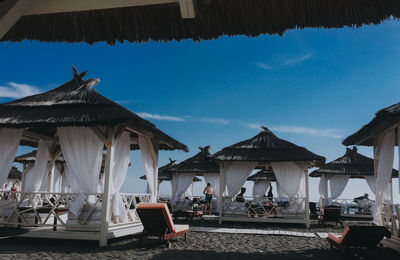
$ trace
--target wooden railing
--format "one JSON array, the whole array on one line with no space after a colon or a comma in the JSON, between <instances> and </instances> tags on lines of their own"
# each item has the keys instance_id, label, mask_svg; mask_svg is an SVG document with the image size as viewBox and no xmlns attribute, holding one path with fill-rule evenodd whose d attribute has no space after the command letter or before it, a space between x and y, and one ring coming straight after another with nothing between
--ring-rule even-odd
<instances>
[{"instance_id":1,"label":"wooden railing","mask_svg":"<svg viewBox=\"0 0 400 260\"><path fill-rule=\"evenodd\" d=\"M68 210L80 193L66 193L44 192L6 192L0 191L0 225L5 226L14 226L35 227L46 226L56 228L60 226L66 226L68 218L73 215ZM150 202L150 194L140 194L120 193L120 195L125 207L127 215L123 223L116 221L110 220L110 226L135 223L140 221L136 213L137 204L141 202ZM101 209L103 197L103 193L85 194L84 214L73 218L79 226L83 227L88 225L92 217L95 213L99 216Z\"/></svg>"}]
</instances>

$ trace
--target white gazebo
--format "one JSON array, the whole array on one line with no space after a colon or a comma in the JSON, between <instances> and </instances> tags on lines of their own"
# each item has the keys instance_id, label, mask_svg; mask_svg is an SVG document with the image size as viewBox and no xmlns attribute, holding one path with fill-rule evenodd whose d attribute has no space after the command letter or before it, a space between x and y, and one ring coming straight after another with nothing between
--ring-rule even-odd
<instances>
[{"instance_id":1,"label":"white gazebo","mask_svg":"<svg viewBox=\"0 0 400 260\"><path fill-rule=\"evenodd\" d=\"M220 171L219 217L219 223L225 220L230 221L264 222L281 223L300 223L309 226L308 168L325 163L325 158L315 154L302 147L296 145L285 140L280 139L276 136L266 127L261 127L264 129L259 134L252 138L224 148L211 157L219 162L220 167ZM255 214L254 209L264 205L256 205L250 201L239 202L235 201L235 196L240 190L253 170L257 168L272 168L276 178L277 190L279 198L274 198L276 203L266 206L274 208L273 214L264 214L260 217L254 217Z\"/></svg>"},{"instance_id":2,"label":"white gazebo","mask_svg":"<svg viewBox=\"0 0 400 260\"><path fill-rule=\"evenodd\" d=\"M37 147L34 163L24 169L24 189L11 199L0 201L0 225L23 227L27 232L22 236L69 239L99 240L101 246L107 245L107 239L141 232L142 227L135 211L138 201L157 201L158 151L179 149L187 151L187 147L156 128L152 123L139 117L128 110L99 94L93 87L100 81L96 79L83 80L86 72L79 74L74 68L74 79L57 88L42 94L27 97L0 105L0 170L0 182L4 183L17 151L19 144ZM120 189L125 179L130 159L130 150L140 148L148 185L149 194L120 193ZM55 191L53 187L55 174L57 170L57 161L62 153L65 162L63 170L72 191ZM106 152L104 166L104 188L99 192L98 185L102 164L104 148ZM49 185L41 185L48 179Z\"/></svg>"}]
</instances>

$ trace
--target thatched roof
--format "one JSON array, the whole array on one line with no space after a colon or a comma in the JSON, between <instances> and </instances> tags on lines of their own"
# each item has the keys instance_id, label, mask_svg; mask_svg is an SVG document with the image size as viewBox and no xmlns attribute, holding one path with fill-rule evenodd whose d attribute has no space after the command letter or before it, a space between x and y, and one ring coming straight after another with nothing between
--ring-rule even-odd
<instances>
[{"instance_id":1,"label":"thatched roof","mask_svg":"<svg viewBox=\"0 0 400 260\"><path fill-rule=\"evenodd\" d=\"M350 178L364 178L364 176L374 176L374 160L370 158L358 153L356 147L353 147L353 149L346 148L346 152L344 156L340 157L333 161L326 164L320 168L310 173L310 177L321 177L322 174L333 175L350 175ZM398 177L398 170L393 169L392 173L392 177Z\"/></svg>"},{"instance_id":2,"label":"thatched roof","mask_svg":"<svg viewBox=\"0 0 400 260\"><path fill-rule=\"evenodd\" d=\"M56 127L65 126L108 126L123 127L128 130L131 129L131 138L137 138L137 132L149 136L151 136L159 140L159 149L164 150L172 150L179 149L188 151L187 147L158 129L154 124L140 117L118 104L106 98L96 91L93 87L100 81L96 79L83 80L86 72L79 74L73 67L74 78L61 86L44 93L23 98L6 103L0 104L0 127L17 128L29 128L28 131L45 137L54 138L56 134ZM20 144L35 146L38 142L25 141ZM140 148L135 144L130 148L135 149Z\"/></svg>"},{"instance_id":3,"label":"thatched roof","mask_svg":"<svg viewBox=\"0 0 400 260\"><path fill-rule=\"evenodd\" d=\"M298 146L288 141L279 138L275 135L266 127L262 127L263 129L260 133L252 138L248 139L224 148L211 157L220 161L244 161L259 162L260 164L274 162L300 161L309 162L313 165L322 165L325 161L325 157L317 155L307 150L306 148Z\"/></svg>"},{"instance_id":4,"label":"thatched roof","mask_svg":"<svg viewBox=\"0 0 400 260\"><path fill-rule=\"evenodd\" d=\"M373 146L373 138L377 135L389 128L394 126L400 123L400 103L397 103L385 108L378 111L373 119L369 123L365 125L359 130L355 133L347 137L343 142L344 145L358 145Z\"/></svg>"},{"instance_id":5,"label":"thatched roof","mask_svg":"<svg viewBox=\"0 0 400 260\"><path fill-rule=\"evenodd\" d=\"M276 178L272 169L273 168L268 168L270 169L265 169L261 170L247 178L248 181L266 181L275 182L276 180Z\"/></svg>"},{"instance_id":6,"label":"thatched roof","mask_svg":"<svg viewBox=\"0 0 400 260\"><path fill-rule=\"evenodd\" d=\"M170 158L170 162L167 164L163 166L158 169L158 180L167 181L168 181L172 180L173 176L173 174L169 169L175 165L177 161ZM196 182L201 182L201 179L194 177L193 181ZM144 175L139 178L145 180L146 180L146 175Z\"/></svg>"},{"instance_id":7,"label":"thatched roof","mask_svg":"<svg viewBox=\"0 0 400 260\"><path fill-rule=\"evenodd\" d=\"M23 163L31 163L35 162L36 158L36 154L37 150L34 150L34 151L24 154L20 155L16 157L15 156L14 162ZM65 162L63 155L60 155L56 161L56 162L61 163Z\"/></svg>"},{"instance_id":8,"label":"thatched roof","mask_svg":"<svg viewBox=\"0 0 400 260\"><path fill-rule=\"evenodd\" d=\"M22 172L21 172L16 168L18 167L13 166L12 167L9 172L8 177L8 179L13 180L20 180L21 182L22 178Z\"/></svg>"},{"instance_id":9,"label":"thatched roof","mask_svg":"<svg viewBox=\"0 0 400 260\"><path fill-rule=\"evenodd\" d=\"M22 16L1 40L6 41L37 40L55 42L87 42L91 44L102 40L114 45L116 41L142 42L151 40L162 41L181 40L185 39L204 40L214 39L224 35L230 36L239 35L244 35L253 37L262 34L277 34L281 35L288 29L359 27L363 25L378 24L392 17L400 19L400 3L396 0L255 0L197 0L196 13L195 19L182 19L178 0L163 4L73 12L66 12L47 14L29 14Z\"/></svg>"},{"instance_id":10,"label":"thatched roof","mask_svg":"<svg viewBox=\"0 0 400 260\"><path fill-rule=\"evenodd\" d=\"M219 168L218 163L212 160L210 156L211 156L210 151L211 146L206 146L204 147L199 147L200 152L193 156L180 163L173 166L169 169L170 172L179 173L196 173L197 175L201 175L205 173L219 173Z\"/></svg>"}]
</instances>

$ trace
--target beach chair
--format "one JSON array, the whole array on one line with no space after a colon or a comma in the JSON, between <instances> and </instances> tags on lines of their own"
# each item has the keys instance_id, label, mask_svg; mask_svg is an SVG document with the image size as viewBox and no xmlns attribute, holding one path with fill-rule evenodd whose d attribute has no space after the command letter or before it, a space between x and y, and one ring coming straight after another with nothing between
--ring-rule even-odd
<instances>
[{"instance_id":1,"label":"beach chair","mask_svg":"<svg viewBox=\"0 0 400 260\"><path fill-rule=\"evenodd\" d=\"M369 248L376 248L377 246L384 237L390 238L391 234L388 229L382 226L348 226L343 233L329 233L327 239L330 244L331 248L335 247L345 252L348 248L352 247L356 247L360 248L364 247Z\"/></svg>"},{"instance_id":2,"label":"beach chair","mask_svg":"<svg viewBox=\"0 0 400 260\"><path fill-rule=\"evenodd\" d=\"M137 208L137 212L142 223L144 228L140 238L139 245L141 246L145 237L150 236L157 236L164 242L165 242L168 248L170 247L170 240L174 239L181 236L184 236L186 241L189 231L189 225L175 225L168 209L167 204L163 203L140 203Z\"/></svg>"},{"instance_id":3,"label":"beach chair","mask_svg":"<svg viewBox=\"0 0 400 260\"><path fill-rule=\"evenodd\" d=\"M324 208L321 216L319 216L319 223L321 224L325 224L329 222L334 223L337 225L338 223L342 225L343 227L343 223L340 220L341 207L335 207L329 206Z\"/></svg>"}]
</instances>

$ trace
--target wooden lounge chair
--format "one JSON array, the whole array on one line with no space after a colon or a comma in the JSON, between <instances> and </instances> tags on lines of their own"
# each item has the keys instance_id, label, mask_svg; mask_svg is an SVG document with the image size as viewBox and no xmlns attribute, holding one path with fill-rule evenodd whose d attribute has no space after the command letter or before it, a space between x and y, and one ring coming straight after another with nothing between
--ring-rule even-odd
<instances>
[{"instance_id":1,"label":"wooden lounge chair","mask_svg":"<svg viewBox=\"0 0 400 260\"><path fill-rule=\"evenodd\" d=\"M384 237L391 238L391 233L385 227L381 226L348 226L343 233L329 233L327 239L330 244L330 248L335 247L344 251L345 251L350 247L355 247L362 248L360 247L372 248L376 248L377 246Z\"/></svg>"},{"instance_id":2,"label":"wooden lounge chair","mask_svg":"<svg viewBox=\"0 0 400 260\"><path fill-rule=\"evenodd\" d=\"M341 207L332 207L328 206L330 207L324 207L323 211L321 216L319 216L319 223L321 224L325 224L329 222L334 223L337 225L339 222L343 227L343 223L340 220Z\"/></svg>"},{"instance_id":3,"label":"wooden lounge chair","mask_svg":"<svg viewBox=\"0 0 400 260\"><path fill-rule=\"evenodd\" d=\"M138 206L137 211L144 228L139 244L142 245L143 243L143 239L148 236L158 236L161 240L165 242L168 248L170 245L170 240L176 238L180 236L184 236L186 241L189 231L189 225L175 225L168 209L167 204L163 203L140 203Z\"/></svg>"}]
</instances>

